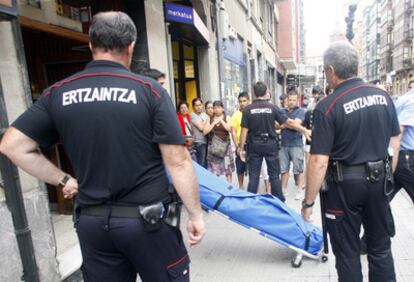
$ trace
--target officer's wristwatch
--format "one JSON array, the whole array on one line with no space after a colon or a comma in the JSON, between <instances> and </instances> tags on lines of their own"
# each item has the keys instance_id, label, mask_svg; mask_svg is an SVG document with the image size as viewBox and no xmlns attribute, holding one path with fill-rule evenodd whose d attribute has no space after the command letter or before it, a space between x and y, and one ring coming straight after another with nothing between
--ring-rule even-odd
<instances>
[{"instance_id":1,"label":"officer's wristwatch","mask_svg":"<svg viewBox=\"0 0 414 282\"><path fill-rule=\"evenodd\" d=\"M302 202L302 208L305 209L310 208L314 206L315 202L310 203L312 204L307 204L305 198Z\"/></svg>"},{"instance_id":2,"label":"officer's wristwatch","mask_svg":"<svg viewBox=\"0 0 414 282\"><path fill-rule=\"evenodd\" d=\"M59 181L58 186L58 187L63 188L67 183L71 177L69 176L71 175L65 174L65 176Z\"/></svg>"}]
</instances>

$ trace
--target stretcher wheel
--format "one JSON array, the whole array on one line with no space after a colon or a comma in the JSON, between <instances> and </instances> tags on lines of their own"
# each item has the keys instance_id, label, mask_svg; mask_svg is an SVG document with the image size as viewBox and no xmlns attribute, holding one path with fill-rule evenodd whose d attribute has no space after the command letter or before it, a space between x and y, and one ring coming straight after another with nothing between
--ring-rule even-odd
<instances>
[{"instance_id":1,"label":"stretcher wheel","mask_svg":"<svg viewBox=\"0 0 414 282\"><path fill-rule=\"evenodd\" d=\"M328 257L325 255L324 254L321 258L322 262L324 262L324 263L328 261Z\"/></svg>"},{"instance_id":2,"label":"stretcher wheel","mask_svg":"<svg viewBox=\"0 0 414 282\"><path fill-rule=\"evenodd\" d=\"M304 257L300 254L297 255L297 256L292 259L291 264L293 268L299 268L301 266L302 262L302 257Z\"/></svg>"}]
</instances>

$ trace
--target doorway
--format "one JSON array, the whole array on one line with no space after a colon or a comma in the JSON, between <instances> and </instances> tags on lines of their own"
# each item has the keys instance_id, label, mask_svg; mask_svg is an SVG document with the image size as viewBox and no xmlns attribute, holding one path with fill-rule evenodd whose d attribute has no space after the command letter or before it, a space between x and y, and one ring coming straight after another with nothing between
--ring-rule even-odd
<instances>
[{"instance_id":1,"label":"doorway","mask_svg":"<svg viewBox=\"0 0 414 282\"><path fill-rule=\"evenodd\" d=\"M192 100L200 96L199 86L199 82L197 54L197 48L191 43L172 39L173 68L174 82L175 100L177 105L181 101L186 101L189 105L190 111L193 111L192 106Z\"/></svg>"}]
</instances>

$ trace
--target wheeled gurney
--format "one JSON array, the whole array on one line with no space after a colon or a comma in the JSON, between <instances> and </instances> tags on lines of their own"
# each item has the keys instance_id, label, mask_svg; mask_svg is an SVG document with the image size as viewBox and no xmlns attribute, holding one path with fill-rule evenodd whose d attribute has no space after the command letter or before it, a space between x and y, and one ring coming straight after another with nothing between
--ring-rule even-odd
<instances>
[{"instance_id":1,"label":"wheeled gurney","mask_svg":"<svg viewBox=\"0 0 414 282\"><path fill-rule=\"evenodd\" d=\"M303 256L317 260L327 261L327 257L323 250L323 236L321 230L312 224L303 220L299 214L289 208L277 198L271 195L262 195L254 194L237 189L200 166L193 161L198 180L200 193L200 200L203 207L208 210L216 212L229 219L263 236L295 251L296 255L291 262L293 267L300 267Z\"/></svg>"}]
</instances>

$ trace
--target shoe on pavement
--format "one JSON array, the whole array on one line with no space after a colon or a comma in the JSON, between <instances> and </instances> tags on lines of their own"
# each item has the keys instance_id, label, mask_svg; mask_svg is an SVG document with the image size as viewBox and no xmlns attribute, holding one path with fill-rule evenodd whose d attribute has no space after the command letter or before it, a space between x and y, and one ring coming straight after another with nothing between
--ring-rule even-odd
<instances>
[{"instance_id":1,"label":"shoe on pavement","mask_svg":"<svg viewBox=\"0 0 414 282\"><path fill-rule=\"evenodd\" d=\"M299 190L298 190L297 194L296 192L295 200L300 200L304 199L304 191L305 190L301 189Z\"/></svg>"},{"instance_id":2,"label":"shoe on pavement","mask_svg":"<svg viewBox=\"0 0 414 282\"><path fill-rule=\"evenodd\" d=\"M289 195L289 191L288 193L287 189L283 189L283 196L286 197Z\"/></svg>"}]
</instances>

